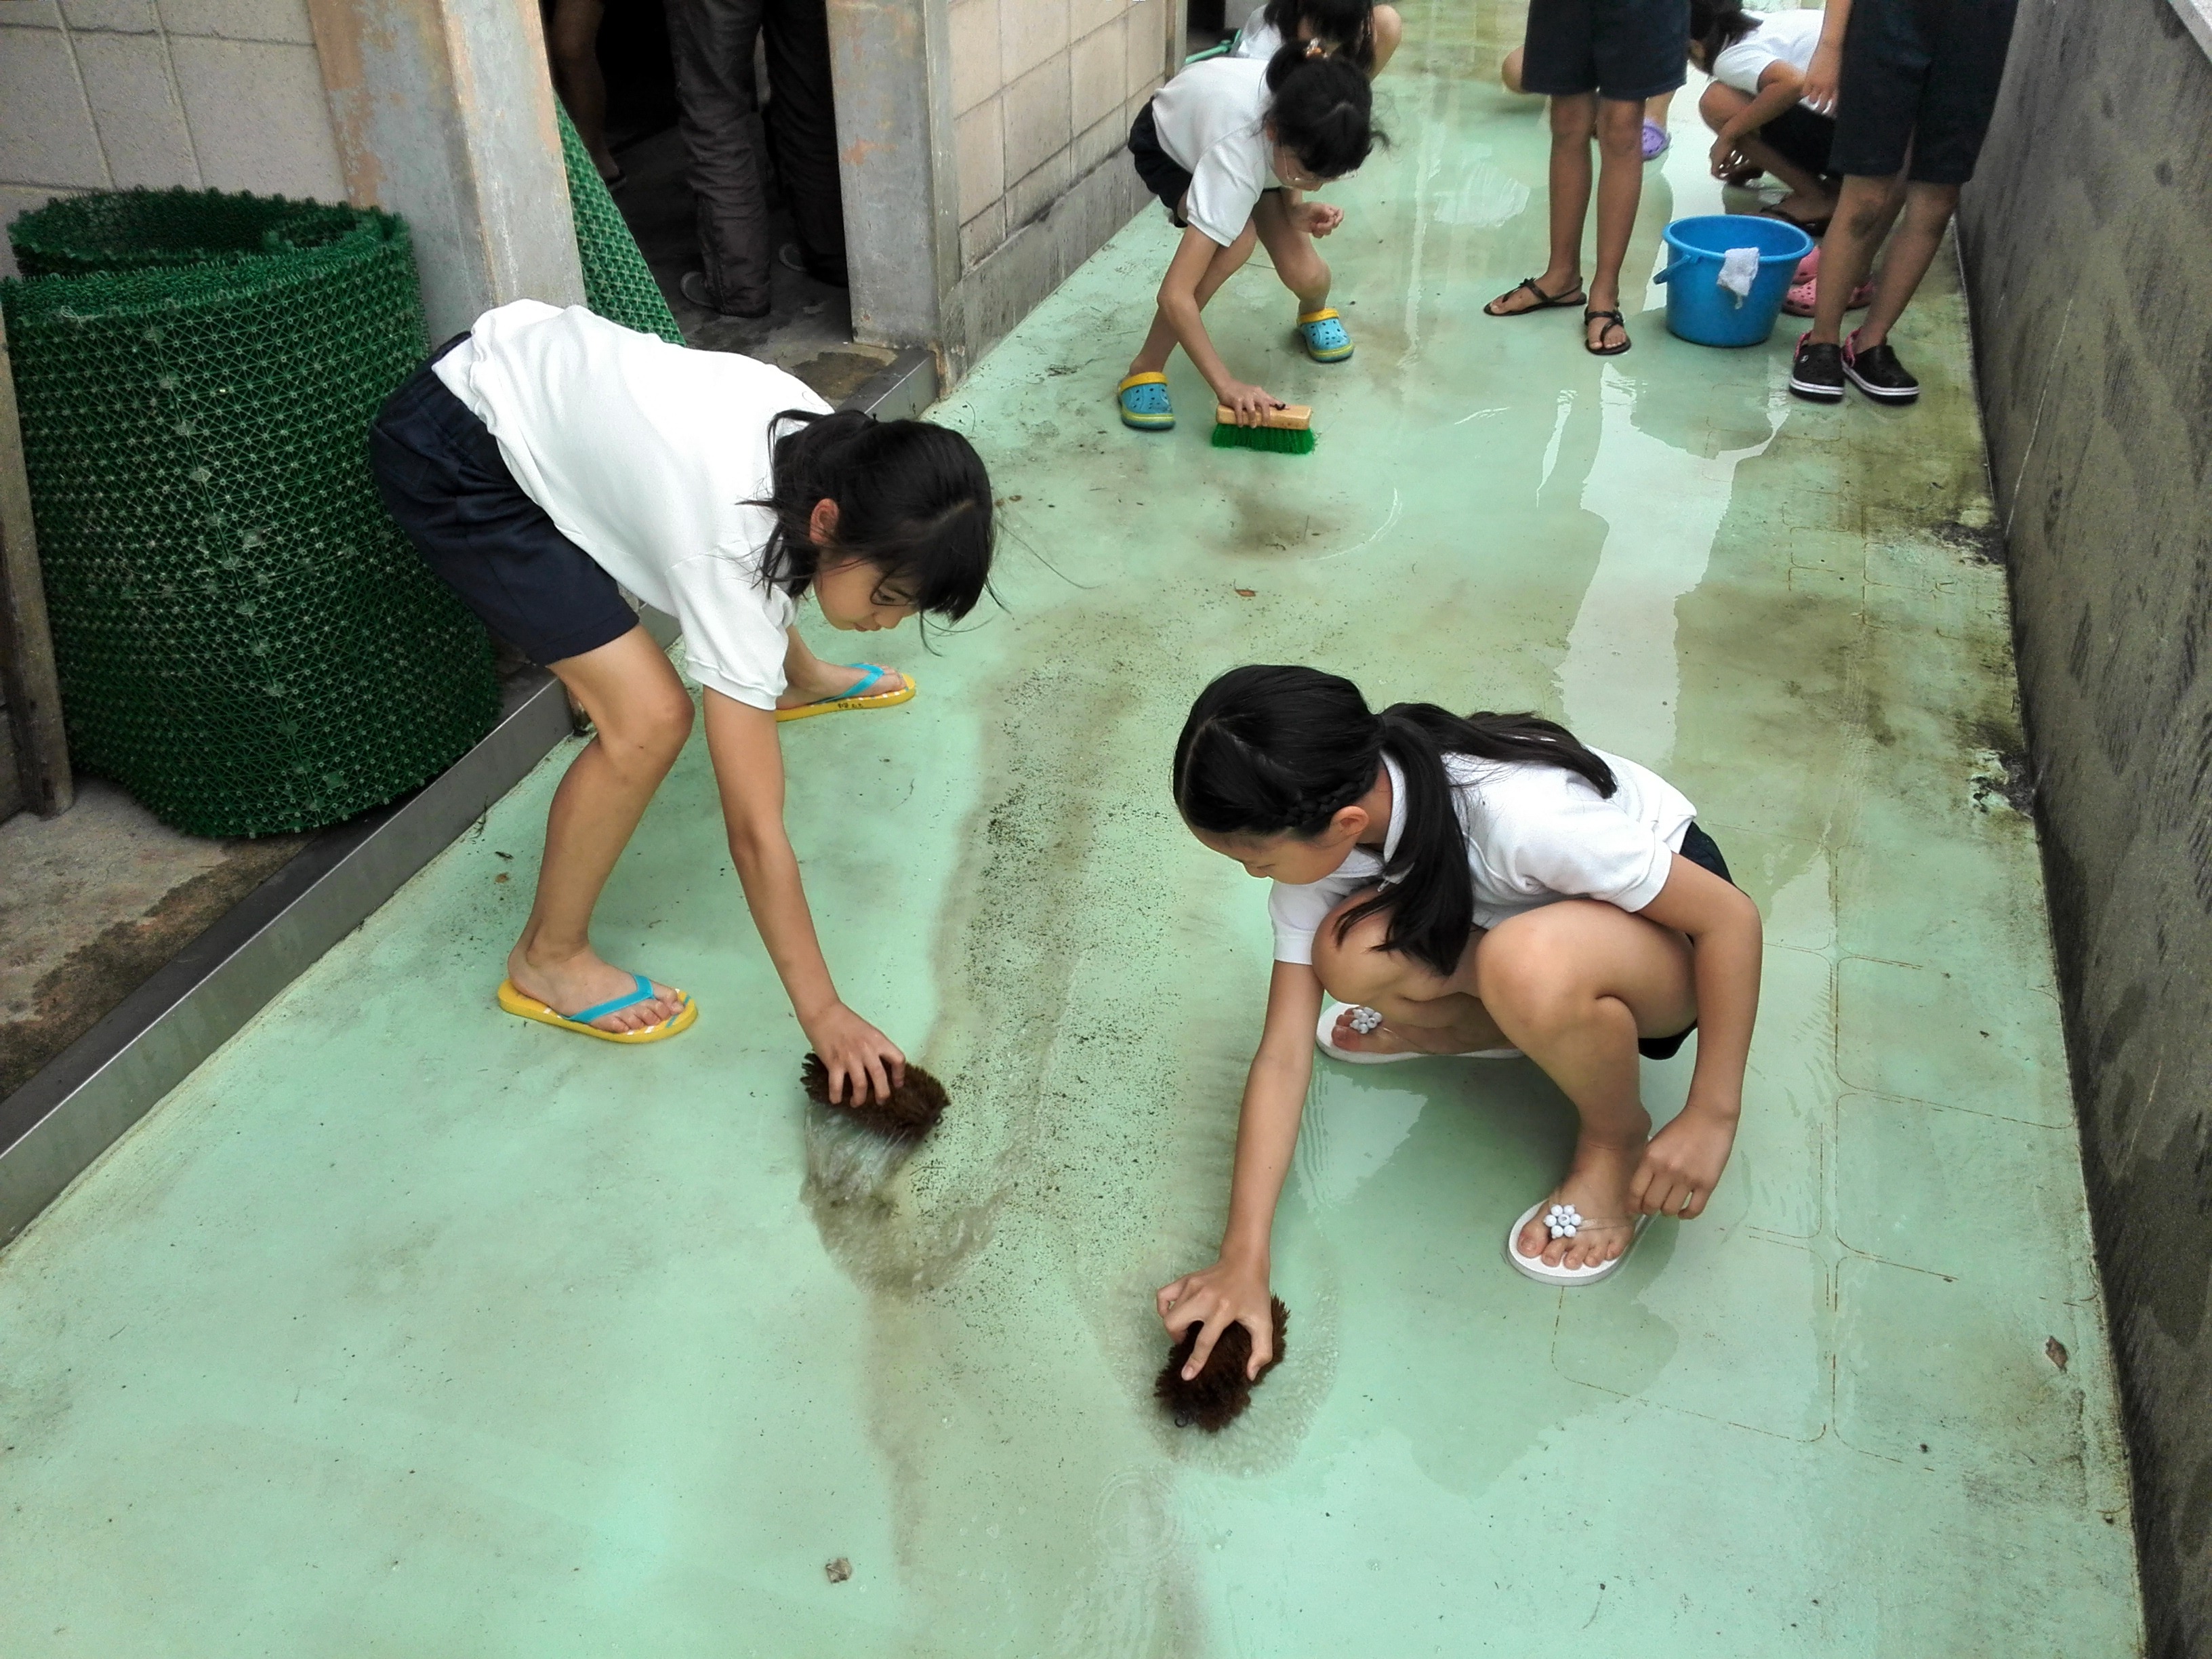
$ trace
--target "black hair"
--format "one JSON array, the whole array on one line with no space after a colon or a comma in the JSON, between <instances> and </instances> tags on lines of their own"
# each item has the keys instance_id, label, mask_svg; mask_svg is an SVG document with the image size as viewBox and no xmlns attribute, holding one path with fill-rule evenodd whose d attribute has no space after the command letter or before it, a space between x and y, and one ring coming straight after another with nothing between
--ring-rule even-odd
<instances>
[{"instance_id":1,"label":"black hair","mask_svg":"<svg viewBox=\"0 0 2212 1659\"><path fill-rule=\"evenodd\" d=\"M1398 703L1374 714L1351 681L1304 666L1249 665L1223 673L1200 693L1178 741L1174 759L1174 798L1187 824L1212 835L1315 836L1373 787L1385 755L1398 763L1405 780L1404 827L1382 891L1341 918L1338 935L1373 914L1389 917L1382 948L1408 955L1444 975L1453 972L1465 951L1474 926L1474 889L1446 756L1462 753L1492 762L1552 764L1581 775L1604 798L1618 788L1610 768L1563 727L1533 714L1477 712L1462 718L1430 703Z\"/></svg>"},{"instance_id":2,"label":"black hair","mask_svg":"<svg viewBox=\"0 0 2212 1659\"><path fill-rule=\"evenodd\" d=\"M1300 41L1300 24L1310 25L1310 38L1350 60L1366 72L1372 73L1375 52L1373 22L1374 0L1269 0L1261 14L1263 21L1278 32L1286 44Z\"/></svg>"},{"instance_id":3,"label":"black hair","mask_svg":"<svg viewBox=\"0 0 2212 1659\"><path fill-rule=\"evenodd\" d=\"M1372 121L1372 93L1367 76L1355 64L1314 43L1289 40L1269 59L1265 76L1271 95L1267 117L1275 142L1289 148L1305 168L1322 179L1337 179L1358 170L1377 143L1388 144L1388 137Z\"/></svg>"},{"instance_id":4,"label":"black hair","mask_svg":"<svg viewBox=\"0 0 2212 1659\"><path fill-rule=\"evenodd\" d=\"M1741 0L1690 0L1690 42L1703 50L1705 66L1708 70L1719 55L1737 41L1755 32L1760 25L1758 18L1746 14Z\"/></svg>"},{"instance_id":5,"label":"black hair","mask_svg":"<svg viewBox=\"0 0 2212 1659\"><path fill-rule=\"evenodd\" d=\"M772 421L772 477L769 498L749 503L769 509L775 523L762 554L762 581L798 595L815 580L824 556L861 558L881 571L880 586L896 589L921 611L957 621L967 615L988 590L994 546L992 487L981 459L963 434L915 419L881 421L859 411L817 412L789 409ZM839 517L833 546L822 547L811 538L811 517L823 498L836 502Z\"/></svg>"}]
</instances>

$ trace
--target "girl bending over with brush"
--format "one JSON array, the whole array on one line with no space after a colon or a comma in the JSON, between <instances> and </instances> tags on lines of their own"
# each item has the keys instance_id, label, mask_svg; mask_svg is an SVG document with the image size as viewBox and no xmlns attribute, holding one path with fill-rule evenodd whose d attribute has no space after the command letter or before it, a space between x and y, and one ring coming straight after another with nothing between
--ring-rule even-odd
<instances>
[{"instance_id":1,"label":"girl bending over with brush","mask_svg":"<svg viewBox=\"0 0 2212 1659\"><path fill-rule=\"evenodd\" d=\"M958 619L985 592L992 558L992 495L984 467L964 437L932 424L832 412L806 386L770 366L732 354L685 349L572 308L522 300L489 312L390 398L371 430L372 460L384 500L425 559L492 629L556 673L597 728L554 794L537 894L497 998L507 1012L594 1037L634 1044L675 1036L697 1017L687 994L605 962L592 948L589 921L603 885L691 730L694 705L667 658L640 625L617 583L681 620L689 670L702 686L707 740L744 896L812 1048L826 1064L830 1098L887 1097L904 1071L900 1049L839 998L823 957L784 823L779 722L831 711L883 708L912 697L913 682L888 667L822 662L792 626L802 599L839 630L877 632L922 611Z\"/></svg>"},{"instance_id":2,"label":"girl bending over with brush","mask_svg":"<svg viewBox=\"0 0 2212 1659\"><path fill-rule=\"evenodd\" d=\"M1261 241L1297 302L1297 329L1304 350L1316 362L1339 363L1352 356L1353 343L1339 314L1327 305L1331 272L1313 246L1342 222L1341 209L1304 199L1306 192L1357 170L1382 136L1373 126L1368 77L1352 62L1314 40L1285 44L1268 60L1220 57L1191 65L1159 90L1133 124L1128 147L1143 182L1161 199L1183 236L1161 284L1151 331L1116 393L1123 423L1139 430L1164 430L1175 423L1164 368L1179 343L1240 427L1256 426L1284 401L1231 374L1202 325L1201 308Z\"/></svg>"},{"instance_id":3,"label":"girl bending over with brush","mask_svg":"<svg viewBox=\"0 0 2212 1659\"><path fill-rule=\"evenodd\" d=\"M1395 7L1367 0L1272 0L1250 15L1231 43L1231 56L1267 60L1287 42L1319 41L1328 51L1356 63L1371 79L1382 72L1402 40L1402 21Z\"/></svg>"},{"instance_id":4,"label":"girl bending over with brush","mask_svg":"<svg viewBox=\"0 0 2212 1659\"><path fill-rule=\"evenodd\" d=\"M1264 1032L1243 1095L1226 1231L1218 1261L1160 1290L1158 1309L1171 1334L1202 1320L1194 1370L1229 1324L1243 1325L1262 1364L1272 1336L1268 1285L1271 1223L1296 1140L1316 1043L1346 1061L1380 1063L1431 1055L1533 1059L1577 1107L1581 1129L1569 1171L1506 1232L1507 1259L1524 1274L1554 1285L1589 1285L1617 1268L1650 1216L1699 1216L1726 1166L1735 1130L1759 983L1761 921L1681 793L1643 766L1588 748L1559 726L1532 715L1480 713L1462 719L1431 704L1401 703L1374 714L1351 682L1305 667L1250 666L1222 675L1197 700L1176 748L1173 783L1180 812L1199 842L1275 883L1270 899L1276 953ZM1655 1136L1638 1096L1638 1057L1666 1058L1702 1028L1687 1106Z\"/></svg>"}]
</instances>

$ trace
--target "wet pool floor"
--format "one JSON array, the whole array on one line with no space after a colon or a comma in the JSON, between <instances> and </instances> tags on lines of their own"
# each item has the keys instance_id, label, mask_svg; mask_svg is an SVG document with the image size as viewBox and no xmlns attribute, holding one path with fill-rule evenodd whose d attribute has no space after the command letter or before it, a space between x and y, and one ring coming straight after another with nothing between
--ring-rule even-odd
<instances>
[{"instance_id":1,"label":"wet pool floor","mask_svg":"<svg viewBox=\"0 0 2212 1659\"><path fill-rule=\"evenodd\" d=\"M1667 337L1659 289L1631 288L1632 355L1589 359L1571 315L1495 323L1478 305L1543 262L1542 114L1495 88L1510 8L1416 3L1384 103L1398 145L1335 195L1352 216L1328 248L1358 355L1334 369L1292 356L1288 301L1255 266L1209 313L1233 362L1319 411L1311 459L1212 451L1197 379L1172 371L1186 423L1166 438L1122 432L1109 404L1173 234L1147 214L1079 270L941 409L983 449L1005 503L1004 611L922 653L909 632L886 644L923 690L906 708L791 727L792 830L844 994L953 1085L955 1112L878 1200L839 1205L807 1177L796 1028L743 909L696 741L614 878L599 942L700 998L695 1031L642 1050L581 1042L498 1014L489 995L526 898L556 757L224 1049L0 1257L0 1652L46 1655L1392 1656L1582 1650L1660 1656L2130 1656L2140 1643L2123 1456L2082 1200L2032 827L2006 798L2018 732L1960 300L1945 270L1899 336L1929 392L1917 410L1807 407L1783 392L1790 339L1724 354ZM1562 1295L1505 1269L1503 1230L1555 1177L1572 1134L1566 1103L1526 1065L1320 1066L1276 1243L1290 1352L1243 1422L1211 1441L1159 1419L1151 1287L1210 1259L1269 956L1263 889L1180 832L1164 787L1172 736L1200 684L1245 660L1312 661L1391 698L1543 710L1680 783L1767 917L1766 985L1736 1160L1703 1221L1659 1224L1612 1282ZM1650 168L1631 269L1654 270L1663 222L1718 205L1688 99L1671 154ZM1655 1109L1680 1104L1689 1056L1646 1070Z\"/></svg>"}]
</instances>

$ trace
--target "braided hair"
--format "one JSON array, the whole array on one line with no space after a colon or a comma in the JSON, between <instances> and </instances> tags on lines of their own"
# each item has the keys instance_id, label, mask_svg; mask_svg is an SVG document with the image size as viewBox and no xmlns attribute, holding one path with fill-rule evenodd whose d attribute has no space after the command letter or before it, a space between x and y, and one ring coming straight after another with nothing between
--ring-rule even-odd
<instances>
[{"instance_id":1,"label":"braided hair","mask_svg":"<svg viewBox=\"0 0 2212 1659\"><path fill-rule=\"evenodd\" d=\"M1496 762L1549 764L1575 772L1604 798L1618 788L1610 768L1562 726L1532 714L1478 712L1462 718L1431 703L1401 703L1372 714L1355 684L1341 677L1297 665L1249 665L1218 676L1197 697L1176 747L1173 781L1177 808L1191 828L1217 836L1315 837L1373 787L1385 756L1397 763L1405 780L1404 827L1380 892L1340 919L1338 936L1371 915L1388 915L1382 949L1407 954L1443 975L1454 971L1474 927L1474 890L1447 755L1463 754Z\"/></svg>"}]
</instances>

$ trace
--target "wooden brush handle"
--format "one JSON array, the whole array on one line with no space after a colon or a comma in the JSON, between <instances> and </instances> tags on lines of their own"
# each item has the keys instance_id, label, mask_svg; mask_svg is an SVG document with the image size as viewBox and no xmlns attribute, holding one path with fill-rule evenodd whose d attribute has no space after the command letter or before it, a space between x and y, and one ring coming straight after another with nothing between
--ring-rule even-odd
<instances>
[{"instance_id":1,"label":"wooden brush handle","mask_svg":"<svg viewBox=\"0 0 2212 1659\"><path fill-rule=\"evenodd\" d=\"M1289 430L1304 430L1310 428L1311 406L1291 404L1264 411L1258 423L1261 427ZM1217 424L1235 425L1238 423L1236 412L1226 407L1217 404Z\"/></svg>"}]
</instances>

